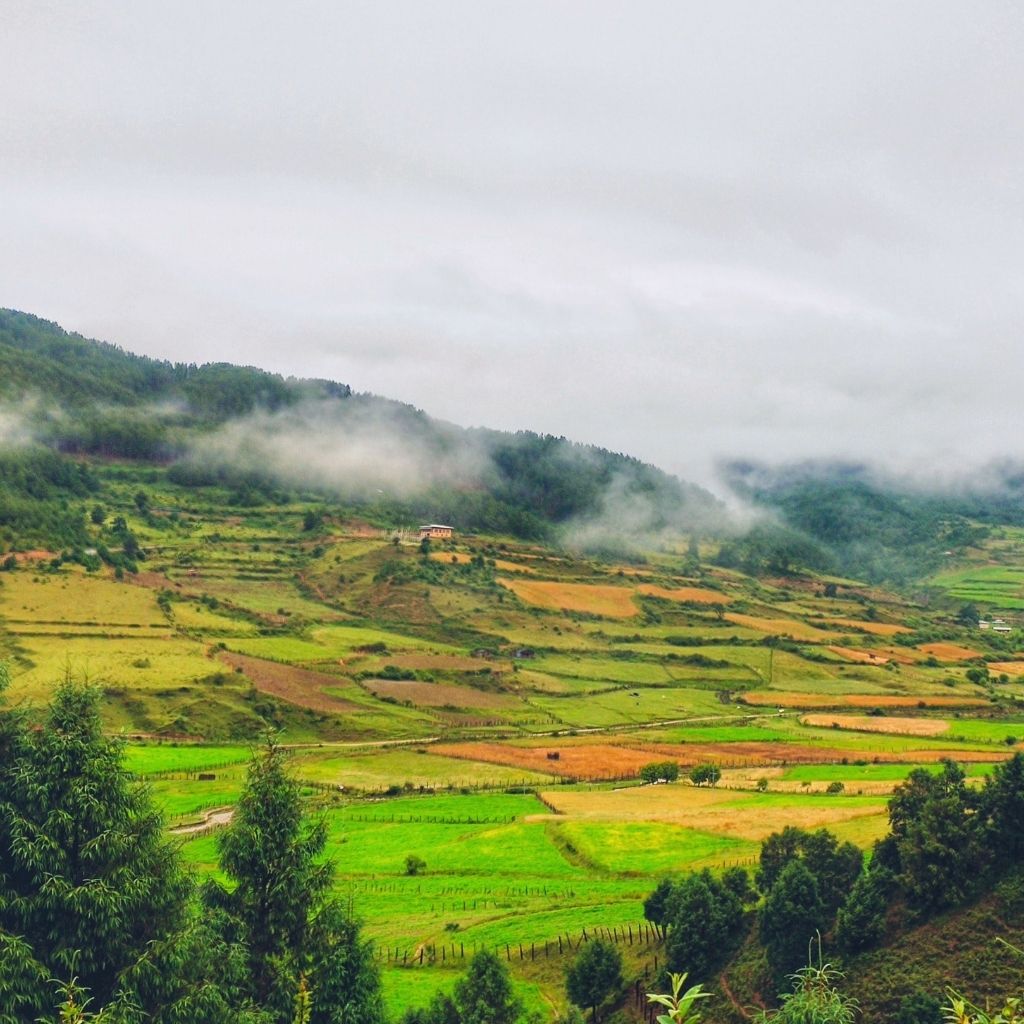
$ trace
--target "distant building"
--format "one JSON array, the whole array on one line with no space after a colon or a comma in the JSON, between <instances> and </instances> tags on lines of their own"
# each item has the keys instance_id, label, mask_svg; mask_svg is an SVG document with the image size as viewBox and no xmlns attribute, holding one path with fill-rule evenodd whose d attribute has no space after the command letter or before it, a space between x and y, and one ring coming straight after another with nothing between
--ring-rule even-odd
<instances>
[{"instance_id":1,"label":"distant building","mask_svg":"<svg viewBox=\"0 0 1024 1024\"><path fill-rule=\"evenodd\" d=\"M448 525L436 524L429 524L425 525L421 525L419 532L420 539L439 540L450 540L453 536L453 527Z\"/></svg>"}]
</instances>

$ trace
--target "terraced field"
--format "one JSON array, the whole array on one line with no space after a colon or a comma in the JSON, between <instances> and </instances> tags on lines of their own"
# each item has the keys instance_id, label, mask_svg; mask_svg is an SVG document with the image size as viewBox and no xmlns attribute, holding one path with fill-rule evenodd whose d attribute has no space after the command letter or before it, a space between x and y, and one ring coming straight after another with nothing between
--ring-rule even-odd
<instances>
[{"instance_id":1,"label":"terraced field","mask_svg":"<svg viewBox=\"0 0 1024 1024\"><path fill-rule=\"evenodd\" d=\"M145 482L158 515L142 515L133 498L140 484L110 470L114 503L147 550L139 574L126 577L23 559L0 577L0 652L11 661L14 699L40 705L66 672L101 686L109 731L127 737L126 765L149 783L174 827L199 827L178 834L197 871L216 870L216 827L241 792L247 758L269 728L285 743L312 810L328 822L339 893L352 900L380 947L390 1006L397 1010L449 986L473 949L488 945L509 958L526 1001L544 1012L558 1002L568 936L599 927L637 943L631 954L642 958L642 901L662 873L754 863L761 839L784 824L825 827L866 847L884 831L886 798L911 769L955 757L977 781L1024 742L1024 643L960 623L956 601L991 599L993 608L1024 607L1024 566L976 566L937 577L933 605L831 579L757 580L662 550L633 566L501 537L463 537L425 554L381 525L327 513L312 532L303 527L309 504L299 500L224 511L223 501L203 505L159 476ZM640 787L636 780L643 765L670 759L682 766L682 783ZM716 788L690 786L685 773L710 762L724 772ZM427 861L425 874L405 874L408 854Z\"/></svg>"}]
</instances>

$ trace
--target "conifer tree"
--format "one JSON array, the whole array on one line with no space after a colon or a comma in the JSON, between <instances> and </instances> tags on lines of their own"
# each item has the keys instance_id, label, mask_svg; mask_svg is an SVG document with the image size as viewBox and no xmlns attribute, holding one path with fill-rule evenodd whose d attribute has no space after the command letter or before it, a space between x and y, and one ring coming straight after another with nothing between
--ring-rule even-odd
<instances>
[{"instance_id":1,"label":"conifer tree","mask_svg":"<svg viewBox=\"0 0 1024 1024\"><path fill-rule=\"evenodd\" d=\"M473 957L466 974L455 984L453 1003L458 1013L459 1024L513 1024L519 1018L522 1007L520 1001L514 994L506 967L495 954L487 950L482 950Z\"/></svg>"},{"instance_id":2,"label":"conifer tree","mask_svg":"<svg viewBox=\"0 0 1024 1024\"><path fill-rule=\"evenodd\" d=\"M74 981L96 1011L124 997L118 990L122 976L153 945L168 941L184 925L190 886L145 789L133 782L121 763L120 747L102 736L96 692L67 681L58 688L43 728L34 732L25 731L5 713L0 715L0 942L15 964L16 987L0 990L0 1019L30 1019L29 1006L42 1013L59 1001L51 980L67 985Z\"/></svg>"},{"instance_id":3,"label":"conifer tree","mask_svg":"<svg viewBox=\"0 0 1024 1024\"><path fill-rule=\"evenodd\" d=\"M299 785L288 773L284 751L271 740L263 752L253 759L233 820L220 839L220 866L235 886L229 891L212 882L205 887L206 904L225 913L227 940L240 940L247 949L249 991L255 1003L267 1013L273 1024L292 1024L301 988L308 989L309 1024L376 1024L384 1019L378 974L370 952L351 916L328 897L334 866L323 857L326 844L326 827L323 821L305 823Z\"/></svg>"}]
</instances>

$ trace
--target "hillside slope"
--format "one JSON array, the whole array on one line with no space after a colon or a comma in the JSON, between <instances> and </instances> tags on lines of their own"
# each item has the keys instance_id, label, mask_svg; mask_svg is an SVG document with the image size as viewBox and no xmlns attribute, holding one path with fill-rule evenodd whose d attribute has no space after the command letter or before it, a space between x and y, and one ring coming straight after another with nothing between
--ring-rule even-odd
<instances>
[{"instance_id":1,"label":"hillside slope","mask_svg":"<svg viewBox=\"0 0 1024 1024\"><path fill-rule=\"evenodd\" d=\"M350 386L327 381L286 378L250 367L172 363L136 356L112 345L85 339L29 314L0 309L0 399L6 399L0 419L0 442L32 440L65 453L177 464L179 483L198 485L217 483L244 490L297 487L331 497L367 502L400 500L410 515L443 515L457 525L538 537L571 523L580 539L599 544L607 538L607 524L626 521L632 531L651 535L664 530L712 530L724 517L723 505L708 492L625 455L547 435L463 428L441 422L412 407L375 396L354 394ZM18 496L25 496L14 475L0 464L0 480Z\"/></svg>"}]
</instances>

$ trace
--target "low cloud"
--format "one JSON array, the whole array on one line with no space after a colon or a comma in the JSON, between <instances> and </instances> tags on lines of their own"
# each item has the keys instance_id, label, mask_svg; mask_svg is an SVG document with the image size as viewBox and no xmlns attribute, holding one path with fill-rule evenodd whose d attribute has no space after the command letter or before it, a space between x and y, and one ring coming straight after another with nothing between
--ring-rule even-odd
<instances>
[{"instance_id":1,"label":"low cloud","mask_svg":"<svg viewBox=\"0 0 1024 1024\"><path fill-rule=\"evenodd\" d=\"M33 399L25 399L19 402L0 403L0 451L23 447L33 442L36 436L35 425L40 405Z\"/></svg>"},{"instance_id":2,"label":"low cloud","mask_svg":"<svg viewBox=\"0 0 1024 1024\"><path fill-rule=\"evenodd\" d=\"M434 486L470 487L480 480L488 464L484 449L463 432L432 421L410 407L365 396L355 396L342 400L308 400L278 411L260 411L229 422L192 445L187 461L200 468L228 468L240 474L268 475L290 486L305 486L357 497L372 497L380 492L403 499Z\"/></svg>"}]
</instances>

